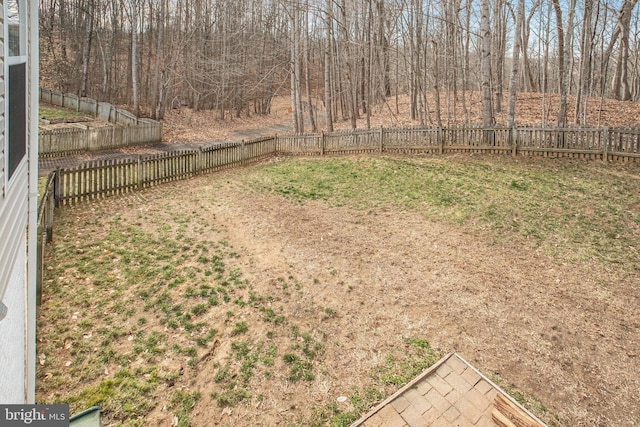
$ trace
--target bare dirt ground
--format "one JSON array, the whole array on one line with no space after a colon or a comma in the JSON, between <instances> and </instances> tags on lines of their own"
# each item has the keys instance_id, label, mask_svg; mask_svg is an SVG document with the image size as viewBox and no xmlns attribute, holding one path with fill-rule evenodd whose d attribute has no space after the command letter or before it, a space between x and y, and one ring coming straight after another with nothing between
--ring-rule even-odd
<instances>
[{"instance_id":1,"label":"bare dirt ground","mask_svg":"<svg viewBox=\"0 0 640 427\"><path fill-rule=\"evenodd\" d=\"M442 355L455 350L489 376L535 396L563 423L575 426L640 426L640 378L638 372L640 317L637 310L640 298L637 278L621 276L597 265L557 265L544 255L518 245L497 245L473 230L429 222L416 213L388 210L365 212L319 202L293 203L274 195L248 193L235 179L243 171L234 171L176 186L170 191L178 204L204 192L216 200L208 208L218 224L224 224L229 245L242 254L240 266L257 292L272 292L274 279L294 273L306 285L301 299L284 307L288 315L313 330L322 329L328 338L324 360L332 375L307 386L286 384L260 404L221 411L209 399L202 399L192 412L193 425L247 425L273 425L286 420L301 408L325 403L369 381L371 368L379 364L383 355L401 349L402 336L424 336ZM206 393L212 386L213 369L205 365L190 377L190 384ZM304 308L311 305L336 308L337 315L328 321L304 314Z\"/></svg>"}]
</instances>

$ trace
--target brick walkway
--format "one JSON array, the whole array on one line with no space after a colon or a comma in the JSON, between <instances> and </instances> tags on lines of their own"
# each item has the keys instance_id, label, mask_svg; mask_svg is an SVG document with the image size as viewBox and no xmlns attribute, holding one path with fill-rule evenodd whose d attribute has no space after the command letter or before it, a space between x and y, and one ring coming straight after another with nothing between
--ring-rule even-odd
<instances>
[{"instance_id":1,"label":"brick walkway","mask_svg":"<svg viewBox=\"0 0 640 427\"><path fill-rule=\"evenodd\" d=\"M499 392L513 403L520 406L505 393L458 355L454 353L442 359L353 424L352 427L409 427L440 426L473 427L494 427L498 425L492 419L495 397ZM545 426L538 419L532 416L534 420Z\"/></svg>"}]
</instances>

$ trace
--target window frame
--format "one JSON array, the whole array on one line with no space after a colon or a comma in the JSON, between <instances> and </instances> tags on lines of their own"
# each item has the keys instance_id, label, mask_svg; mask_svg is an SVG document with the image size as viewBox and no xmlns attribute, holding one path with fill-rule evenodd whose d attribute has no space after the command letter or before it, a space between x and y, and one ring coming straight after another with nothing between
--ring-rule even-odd
<instances>
[{"instance_id":1,"label":"window frame","mask_svg":"<svg viewBox=\"0 0 640 427\"><path fill-rule=\"evenodd\" d=\"M4 128L4 166L5 185L8 188L17 177L17 173L23 166L27 160L29 148L28 135L28 102L29 70L27 50L28 49L27 38L28 37L27 4L26 0L3 0L3 9L5 20L3 27L4 33L4 82L5 86L4 91L4 115L5 119ZM24 103L24 147L22 156L12 169L10 156L11 138L10 131L11 87L10 70L12 66L24 64L24 91L23 95ZM19 55L10 55L9 26L9 3L14 1L18 8L18 19Z\"/></svg>"}]
</instances>

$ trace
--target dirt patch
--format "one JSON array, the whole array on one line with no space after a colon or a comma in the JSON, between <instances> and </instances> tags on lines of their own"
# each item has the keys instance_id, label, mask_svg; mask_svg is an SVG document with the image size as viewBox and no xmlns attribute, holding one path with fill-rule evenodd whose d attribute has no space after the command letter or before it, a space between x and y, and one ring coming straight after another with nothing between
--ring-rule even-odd
<instances>
[{"instance_id":1,"label":"dirt patch","mask_svg":"<svg viewBox=\"0 0 640 427\"><path fill-rule=\"evenodd\" d=\"M486 374L538 397L550 411L572 425L634 425L640 417L638 405L640 382L635 374L639 355L638 283L593 266L571 265L559 266L543 255L519 246L494 246L476 232L433 223L413 213L397 211L364 212L313 202L295 205L276 196L247 194L233 182L233 176L219 175L211 180L230 183L213 191L216 202L211 211L227 229L229 244L242 254L243 268L258 292L272 287L272 280L294 272L303 282L316 284L306 291L298 309L309 304L336 309L338 315L327 323L309 318L308 328L322 328L329 338L325 360L333 375L319 386L296 389L297 395L282 389L281 399L266 401L256 408L249 407L226 412L219 421L225 425L258 422L268 425L298 408L328 402L349 389L368 383L371 371L384 354L401 345L401 336L424 336L442 354L456 350ZM202 401L192 414L195 425L204 425L216 410ZM195 386L205 388L211 377L200 372L193 379ZM293 315L306 316L292 305Z\"/></svg>"},{"instance_id":2,"label":"dirt patch","mask_svg":"<svg viewBox=\"0 0 640 427\"><path fill-rule=\"evenodd\" d=\"M365 381L379 354L398 344L399 336L422 335L441 353L458 352L490 376L496 376L538 397L546 407L573 425L634 425L640 418L638 406L640 383L635 373L640 353L638 338L640 319L637 314L638 286L607 271L575 265L558 266L545 256L525 248L492 245L475 232L432 223L413 213L392 211L365 212L333 207L317 202L291 205L278 197L252 194L244 197L232 186L216 191L218 218L228 226L230 243L243 253L247 271L253 271L256 284L293 270L302 277L320 282L310 297L316 304L336 308L341 315L331 324L328 363L335 369L336 377L328 386L328 395L335 395L340 390ZM195 420L204 421L205 408L199 408L202 417Z\"/></svg>"}]
</instances>

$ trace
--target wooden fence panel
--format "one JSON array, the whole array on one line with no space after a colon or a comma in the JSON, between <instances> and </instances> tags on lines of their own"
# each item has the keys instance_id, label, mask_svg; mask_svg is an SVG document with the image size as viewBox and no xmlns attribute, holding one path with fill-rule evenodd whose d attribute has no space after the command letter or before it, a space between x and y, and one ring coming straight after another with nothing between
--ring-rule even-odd
<instances>
[{"instance_id":1,"label":"wooden fence panel","mask_svg":"<svg viewBox=\"0 0 640 427\"><path fill-rule=\"evenodd\" d=\"M48 89L43 88L39 88L40 100L50 104L52 104L52 91Z\"/></svg>"},{"instance_id":2,"label":"wooden fence panel","mask_svg":"<svg viewBox=\"0 0 640 427\"><path fill-rule=\"evenodd\" d=\"M264 137L244 142L244 162L257 161L273 155L276 151L276 147L275 145L276 141L275 137Z\"/></svg>"},{"instance_id":3,"label":"wooden fence panel","mask_svg":"<svg viewBox=\"0 0 640 427\"><path fill-rule=\"evenodd\" d=\"M89 114L95 118L98 114L98 102L92 98L81 97L79 99L78 110L84 113Z\"/></svg>"},{"instance_id":4,"label":"wooden fence panel","mask_svg":"<svg viewBox=\"0 0 640 427\"><path fill-rule=\"evenodd\" d=\"M65 93L63 94L62 95L62 106L66 108L78 111L79 105L79 99L77 95L69 93Z\"/></svg>"},{"instance_id":5,"label":"wooden fence panel","mask_svg":"<svg viewBox=\"0 0 640 427\"><path fill-rule=\"evenodd\" d=\"M116 124L120 124L128 126L131 125L138 125L138 118L134 115L128 111L117 108L112 108L109 117L109 121Z\"/></svg>"},{"instance_id":6,"label":"wooden fence panel","mask_svg":"<svg viewBox=\"0 0 640 427\"><path fill-rule=\"evenodd\" d=\"M385 152L403 154L436 153L440 151L441 128L411 127L399 128L381 129L379 131L382 136L381 151Z\"/></svg>"},{"instance_id":7,"label":"wooden fence panel","mask_svg":"<svg viewBox=\"0 0 640 427\"><path fill-rule=\"evenodd\" d=\"M303 135L290 135L278 136L277 141L277 152L292 155L307 155L322 154L323 152L323 134L307 134ZM325 141L328 135L324 135Z\"/></svg>"},{"instance_id":8,"label":"wooden fence panel","mask_svg":"<svg viewBox=\"0 0 640 427\"><path fill-rule=\"evenodd\" d=\"M48 131L40 131L38 144L39 146L39 153L42 157L62 155L68 155L77 153L87 151L87 146L86 131L83 129L67 128L69 129L56 129Z\"/></svg>"},{"instance_id":9,"label":"wooden fence panel","mask_svg":"<svg viewBox=\"0 0 640 427\"><path fill-rule=\"evenodd\" d=\"M608 152L613 158L613 160L629 159L640 160L640 128L614 128L608 130Z\"/></svg>"},{"instance_id":10,"label":"wooden fence panel","mask_svg":"<svg viewBox=\"0 0 640 427\"><path fill-rule=\"evenodd\" d=\"M44 157L62 156L89 151L96 151L140 144L158 142L162 141L162 127L160 123L152 123L147 122L132 126L108 126L86 129L74 128L39 130L39 156Z\"/></svg>"},{"instance_id":11,"label":"wooden fence panel","mask_svg":"<svg viewBox=\"0 0 640 427\"><path fill-rule=\"evenodd\" d=\"M380 134L379 130L373 129L368 129L360 130L356 130L340 131L325 135L325 143L323 153L336 154L351 154L379 152L381 144L380 139Z\"/></svg>"},{"instance_id":12,"label":"wooden fence panel","mask_svg":"<svg viewBox=\"0 0 640 427\"><path fill-rule=\"evenodd\" d=\"M50 98L52 104L62 106L63 104L63 94L60 92L52 92Z\"/></svg>"},{"instance_id":13,"label":"wooden fence panel","mask_svg":"<svg viewBox=\"0 0 640 427\"><path fill-rule=\"evenodd\" d=\"M442 129L442 142L443 152L459 152L488 153L497 154L512 151L511 129L502 127L485 128L481 126L467 125L463 126L453 126Z\"/></svg>"},{"instance_id":14,"label":"wooden fence panel","mask_svg":"<svg viewBox=\"0 0 640 427\"><path fill-rule=\"evenodd\" d=\"M90 161L76 168L59 170L57 179L56 201L58 205L68 205L101 197L105 195L120 194L136 188L136 171L137 161L129 159Z\"/></svg>"},{"instance_id":15,"label":"wooden fence panel","mask_svg":"<svg viewBox=\"0 0 640 427\"><path fill-rule=\"evenodd\" d=\"M143 187L147 187L161 183L190 178L196 174L196 168L199 152L195 150L181 150L172 152L148 156L139 159L141 175L139 181Z\"/></svg>"},{"instance_id":16,"label":"wooden fence panel","mask_svg":"<svg viewBox=\"0 0 640 427\"><path fill-rule=\"evenodd\" d=\"M518 152L522 155L527 155L551 157L563 157L596 158L602 157L603 153L606 149L605 130L598 128L543 128L532 127L528 128L517 128L516 130L518 145Z\"/></svg>"}]
</instances>

